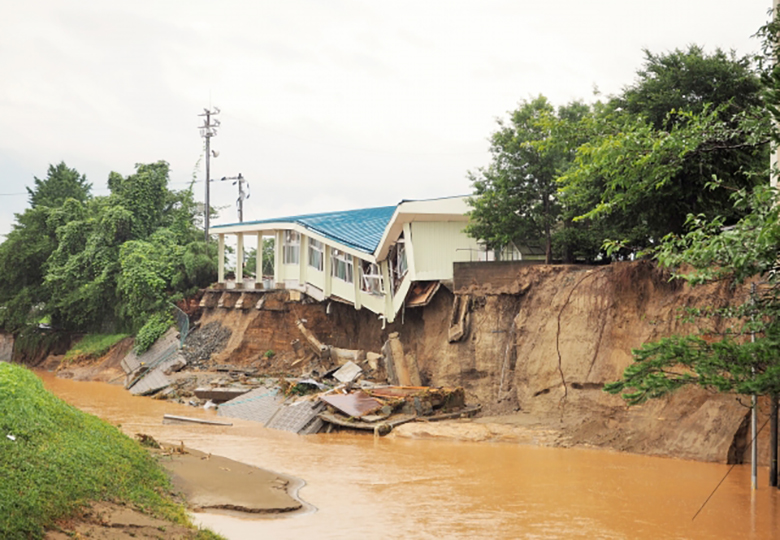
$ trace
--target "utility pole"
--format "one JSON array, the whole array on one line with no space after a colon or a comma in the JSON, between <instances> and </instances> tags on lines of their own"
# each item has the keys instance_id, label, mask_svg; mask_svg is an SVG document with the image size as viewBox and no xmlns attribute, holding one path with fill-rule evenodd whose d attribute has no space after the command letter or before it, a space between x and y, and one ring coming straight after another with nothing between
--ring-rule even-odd
<instances>
[{"instance_id":1,"label":"utility pole","mask_svg":"<svg viewBox=\"0 0 780 540\"><path fill-rule=\"evenodd\" d=\"M753 393L751 400L751 461L751 482L753 490L758 490L757 470L758 464L758 445L757 438L758 434L757 427L757 396ZM756 283L751 283L751 304L755 310ZM751 327L751 342L755 343L755 331ZM753 375L755 375L755 368L752 368ZM751 322L754 320L751 315Z\"/></svg>"},{"instance_id":2,"label":"utility pole","mask_svg":"<svg viewBox=\"0 0 780 540\"><path fill-rule=\"evenodd\" d=\"M204 113L197 115L205 118L203 126L199 126L200 134L205 140L206 166L205 193L204 225L205 233L205 241L208 245L209 239L210 202L209 198L210 182L210 159L211 155L210 144L210 138L217 135L217 129L220 125L220 121L214 118L213 122L211 117L219 114L220 110L216 107L212 110L204 109ZM215 151L214 158L218 155Z\"/></svg>"},{"instance_id":3,"label":"utility pole","mask_svg":"<svg viewBox=\"0 0 780 540\"><path fill-rule=\"evenodd\" d=\"M770 154L770 186L776 188L778 187L778 166L780 166L780 145L770 144L771 153ZM778 13L780 10L780 0L772 0L772 23L778 19ZM775 57L773 62L777 63L780 62L780 58ZM777 118L775 117L774 122L776 128L777 126ZM780 39L780 37L776 35L775 39ZM777 45L774 50L777 51Z\"/></svg>"},{"instance_id":4,"label":"utility pole","mask_svg":"<svg viewBox=\"0 0 780 540\"><path fill-rule=\"evenodd\" d=\"M769 484L772 487L778 487L778 397L773 394L770 398L770 453Z\"/></svg>"},{"instance_id":5,"label":"utility pole","mask_svg":"<svg viewBox=\"0 0 780 540\"><path fill-rule=\"evenodd\" d=\"M238 212L239 222L243 223L243 201L249 198L248 182L244 178L240 172L237 176L233 177L222 177L220 181L234 180L233 185L238 185L238 191L239 195L237 201ZM244 189L244 184L246 184L247 190L245 193Z\"/></svg>"}]
</instances>

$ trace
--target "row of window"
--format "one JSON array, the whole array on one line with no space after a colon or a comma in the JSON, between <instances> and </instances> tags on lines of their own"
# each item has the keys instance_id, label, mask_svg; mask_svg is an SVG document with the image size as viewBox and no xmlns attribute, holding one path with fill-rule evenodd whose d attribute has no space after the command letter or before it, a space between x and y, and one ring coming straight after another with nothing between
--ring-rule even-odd
<instances>
[{"instance_id":1,"label":"row of window","mask_svg":"<svg viewBox=\"0 0 780 540\"><path fill-rule=\"evenodd\" d=\"M379 295L384 293L384 283L381 271L378 264L360 260L360 289L371 294ZM337 249L331 249L331 275L348 283L354 283L354 265L352 256ZM299 264L301 234L295 231L284 231L282 256L284 264ZM318 240L310 238L308 242L308 265L319 271L324 271L324 244Z\"/></svg>"}]
</instances>

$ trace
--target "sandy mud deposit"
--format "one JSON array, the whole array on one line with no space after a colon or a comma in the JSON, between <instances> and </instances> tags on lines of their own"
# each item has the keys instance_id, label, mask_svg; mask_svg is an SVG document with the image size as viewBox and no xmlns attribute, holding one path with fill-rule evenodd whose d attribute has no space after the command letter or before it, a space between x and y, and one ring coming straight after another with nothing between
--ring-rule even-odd
<instances>
[{"instance_id":1,"label":"sandy mud deposit","mask_svg":"<svg viewBox=\"0 0 780 540\"><path fill-rule=\"evenodd\" d=\"M271 514L292 512L303 509L304 505L294 496L303 484L301 480L275 473L226 458L175 445L162 444L160 449L154 451L163 467L170 472L173 485L185 498L189 507L195 511L227 510L251 514Z\"/></svg>"}]
</instances>

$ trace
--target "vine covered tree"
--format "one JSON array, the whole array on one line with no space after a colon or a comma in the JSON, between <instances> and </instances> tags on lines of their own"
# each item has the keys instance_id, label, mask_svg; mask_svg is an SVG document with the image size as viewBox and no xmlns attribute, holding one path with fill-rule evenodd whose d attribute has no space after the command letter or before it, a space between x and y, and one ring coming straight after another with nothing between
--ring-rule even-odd
<instances>
[{"instance_id":1,"label":"vine covered tree","mask_svg":"<svg viewBox=\"0 0 780 540\"><path fill-rule=\"evenodd\" d=\"M140 349L147 346L171 325L170 303L212 282L216 273L216 247L204 245L195 224L198 209L191 190L173 191L168 188L169 166L161 162L137 165L135 173L127 176L112 172L108 182L111 194L105 197L90 197L86 178L63 164L49 168L49 176L43 181L35 179L35 188L30 191L31 208L18 216L14 229L0 246L0 325L5 331L18 332L46 317L56 327L71 331L125 330L138 333Z\"/></svg>"}]
</instances>

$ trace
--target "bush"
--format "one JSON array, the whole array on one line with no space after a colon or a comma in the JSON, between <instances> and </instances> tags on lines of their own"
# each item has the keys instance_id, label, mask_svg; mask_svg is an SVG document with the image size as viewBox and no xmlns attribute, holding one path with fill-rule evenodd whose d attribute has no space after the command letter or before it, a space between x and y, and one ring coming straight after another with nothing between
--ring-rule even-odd
<instances>
[{"instance_id":1,"label":"bush","mask_svg":"<svg viewBox=\"0 0 780 540\"><path fill-rule=\"evenodd\" d=\"M174 322L172 315L168 313L156 313L150 317L137 334L134 347L136 353L140 354L149 349L154 343L158 339L171 327Z\"/></svg>"}]
</instances>

